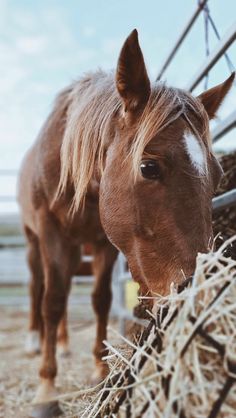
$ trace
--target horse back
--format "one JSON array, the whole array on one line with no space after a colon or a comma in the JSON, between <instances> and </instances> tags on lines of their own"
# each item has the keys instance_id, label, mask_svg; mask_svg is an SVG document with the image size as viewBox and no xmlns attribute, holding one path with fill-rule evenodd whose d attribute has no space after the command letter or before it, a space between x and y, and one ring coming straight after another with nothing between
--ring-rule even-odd
<instances>
[{"instance_id":1,"label":"horse back","mask_svg":"<svg viewBox=\"0 0 236 418\"><path fill-rule=\"evenodd\" d=\"M99 194L99 181L97 177L97 171L96 160L93 165L93 174L86 188L86 193L84 205L84 210L78 209L72 216L68 216L75 193L74 184L68 181L63 193L57 194L61 171L61 147L69 118L75 105L89 110L90 119L84 110L78 120L83 128L86 122L90 127L92 146L98 141L98 130L96 120L93 114L93 109L99 105L99 112L113 88L112 77L100 71L87 75L61 92L57 98L53 109L41 131L38 138L24 160L19 181L19 202L21 207L23 223L29 226L33 231L37 230L37 214L40 207L45 206L55 216L69 236L80 236L83 242L103 239L105 234L101 225L98 206ZM77 133L73 141L86 141L82 134ZM117 105L117 96L113 93L113 101ZM81 162L78 152L78 168Z\"/></svg>"},{"instance_id":2,"label":"horse back","mask_svg":"<svg viewBox=\"0 0 236 418\"><path fill-rule=\"evenodd\" d=\"M60 152L66 121L66 116L69 104L69 97L72 87L72 85L59 94L55 102L53 110L47 119L36 141L28 152L23 162L20 172L18 184L18 201L20 205L23 223L31 228L35 233L36 225L36 215L37 211L42 205L46 205L51 211L60 176Z\"/></svg>"}]
</instances>

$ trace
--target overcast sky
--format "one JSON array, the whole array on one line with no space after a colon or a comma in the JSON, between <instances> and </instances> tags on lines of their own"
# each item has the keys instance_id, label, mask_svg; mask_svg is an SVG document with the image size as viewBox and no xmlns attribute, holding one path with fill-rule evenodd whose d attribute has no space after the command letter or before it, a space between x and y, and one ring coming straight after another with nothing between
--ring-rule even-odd
<instances>
[{"instance_id":1,"label":"overcast sky","mask_svg":"<svg viewBox=\"0 0 236 418\"><path fill-rule=\"evenodd\" d=\"M154 80L162 63L184 25L191 15L197 4L197 0L144 0L76 0L0 0L0 169L18 169L25 153L32 143L51 108L56 92L88 70L95 70L99 67L106 69L114 68L123 42L133 28L137 28L150 76ZM205 53L203 16L200 16L189 36L164 76L168 84L184 88L190 80L204 59ZM222 36L234 22L236 14L236 0L209 0L211 14ZM222 58L210 74L209 86L222 82L230 73L225 62ZM236 108L236 90L234 86L219 114L221 120ZM15 195L15 179L10 177L0 178L0 195ZM235 130L216 146L227 150L236 149ZM16 205L0 203L0 211L15 210ZM234 45L227 51L236 66L236 45ZM210 35L210 48L214 49L217 42L211 30ZM203 82L193 93L198 94L203 90Z\"/></svg>"}]
</instances>

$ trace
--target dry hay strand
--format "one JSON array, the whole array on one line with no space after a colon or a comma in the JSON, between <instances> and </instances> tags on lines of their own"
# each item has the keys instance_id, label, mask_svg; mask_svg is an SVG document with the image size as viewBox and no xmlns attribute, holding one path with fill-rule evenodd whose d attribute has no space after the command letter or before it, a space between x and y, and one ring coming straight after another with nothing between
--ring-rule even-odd
<instances>
[{"instance_id":1,"label":"dry hay strand","mask_svg":"<svg viewBox=\"0 0 236 418\"><path fill-rule=\"evenodd\" d=\"M85 411L82 416L87 418L94 417L130 417L134 418L145 417L211 418L218 417L231 418L236 416L236 280L236 262L230 258L225 257L225 249L236 237L226 242L216 253L200 254L197 259L197 266L191 284L177 290L172 284L169 297L155 297L155 313L149 325L138 342L134 343L126 340L127 347L132 348L132 354L129 358L116 348L107 343L110 353L108 359L113 361L112 370L105 384L91 405Z\"/></svg>"}]
</instances>

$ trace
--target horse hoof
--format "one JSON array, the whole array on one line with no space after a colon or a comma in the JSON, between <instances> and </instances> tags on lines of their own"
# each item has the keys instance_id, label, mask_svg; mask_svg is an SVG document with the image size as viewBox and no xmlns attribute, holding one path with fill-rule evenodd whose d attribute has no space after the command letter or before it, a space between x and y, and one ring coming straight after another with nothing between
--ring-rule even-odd
<instances>
[{"instance_id":1,"label":"horse hoof","mask_svg":"<svg viewBox=\"0 0 236 418\"><path fill-rule=\"evenodd\" d=\"M52 401L52 402L41 404L35 404L32 409L31 414L30 412L29 418L51 418L58 417L64 414L60 407L58 401Z\"/></svg>"}]
</instances>

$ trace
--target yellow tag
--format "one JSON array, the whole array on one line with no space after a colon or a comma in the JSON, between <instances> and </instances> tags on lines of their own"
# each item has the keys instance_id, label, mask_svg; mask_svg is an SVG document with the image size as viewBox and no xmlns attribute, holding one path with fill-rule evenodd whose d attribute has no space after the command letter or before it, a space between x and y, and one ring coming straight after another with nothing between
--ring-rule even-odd
<instances>
[{"instance_id":1,"label":"yellow tag","mask_svg":"<svg viewBox=\"0 0 236 418\"><path fill-rule=\"evenodd\" d=\"M132 311L135 306L137 305L138 301L138 294L139 284L133 281L134 280L130 280L125 282L125 302L126 308Z\"/></svg>"}]
</instances>

